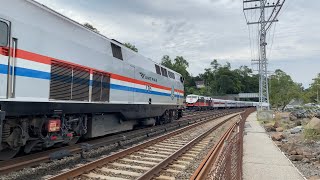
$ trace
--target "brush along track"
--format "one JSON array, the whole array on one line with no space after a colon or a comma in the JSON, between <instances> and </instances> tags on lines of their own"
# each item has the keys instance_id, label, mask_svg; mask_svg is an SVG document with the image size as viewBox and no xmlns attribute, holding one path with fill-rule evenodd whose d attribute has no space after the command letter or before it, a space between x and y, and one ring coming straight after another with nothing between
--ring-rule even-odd
<instances>
[{"instance_id":1,"label":"brush along track","mask_svg":"<svg viewBox=\"0 0 320 180\"><path fill-rule=\"evenodd\" d=\"M117 180L130 179L151 179L164 168L167 167L171 169L182 167L183 166L178 164L168 165L181 156L182 160L193 158L196 156L192 151L185 153L191 148L208 135L228 121L239 114L233 114L218 119L214 121L204 122L200 122L183 128L135 146L124 150L109 156L105 157L55 176L54 176L49 179L68 179L72 178L79 179L113 179ZM203 147L200 143L197 147L199 148ZM209 141L204 140L202 145Z\"/></svg>"},{"instance_id":2,"label":"brush along track","mask_svg":"<svg viewBox=\"0 0 320 180\"><path fill-rule=\"evenodd\" d=\"M178 120L168 124L136 130L128 132L106 137L93 140L85 142L91 145L93 149L101 147L112 144L124 145L135 141L141 137L150 137L154 136L186 126L190 124L198 122L200 119L204 120L211 116L214 117L219 117L226 114L230 113L232 111L227 111L218 111L196 112L190 112L185 116ZM55 159L54 155L59 154L60 152L66 155L70 155L82 152L81 144L77 144L75 145L53 149L38 153L31 154L5 161L0 162L0 174L5 174L22 169L26 167L35 166L41 163L51 161Z\"/></svg>"}]
</instances>

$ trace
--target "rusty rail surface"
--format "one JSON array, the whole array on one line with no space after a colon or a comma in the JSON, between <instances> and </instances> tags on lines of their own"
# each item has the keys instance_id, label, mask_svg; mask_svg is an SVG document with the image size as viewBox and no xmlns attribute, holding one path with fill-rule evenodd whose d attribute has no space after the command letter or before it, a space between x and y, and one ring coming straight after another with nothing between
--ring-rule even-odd
<instances>
[{"instance_id":1,"label":"rusty rail surface","mask_svg":"<svg viewBox=\"0 0 320 180\"><path fill-rule=\"evenodd\" d=\"M222 179L231 180L238 180L242 179L242 169L243 147L243 137L244 127L245 121L249 114L256 110L253 108L251 108L242 113L241 114L241 121L237 122L230 127L215 146L211 149L207 155L193 174L190 179L191 180L217 179L218 180Z\"/></svg>"},{"instance_id":2,"label":"rusty rail surface","mask_svg":"<svg viewBox=\"0 0 320 180\"><path fill-rule=\"evenodd\" d=\"M157 165L155 166L138 178L138 180L141 180L152 179L154 176L155 175L159 173L167 166L171 163L177 158L183 154L187 151L197 143L199 142L208 135L212 132L220 127L224 124L238 115L234 115L219 123L210 129L205 132L201 134L197 137L195 138L187 144L176 151L175 153L168 157Z\"/></svg>"},{"instance_id":3,"label":"rusty rail surface","mask_svg":"<svg viewBox=\"0 0 320 180\"><path fill-rule=\"evenodd\" d=\"M55 180L68 179L76 177L95 169L95 168L100 167L113 161L138 151L142 149L152 145L176 135L188 130L205 123L209 121L201 121L196 123L180 129L174 131L151 140L145 142L119 152L100 159L84 165L49 178L51 180ZM171 162L178 156L182 153L183 153L191 147L195 142L191 142L186 145L176 152L174 154L172 157L169 157L161 162L156 168L152 168L149 172L145 173L140 179L151 179L155 173L156 175L160 169L161 172L161 167L163 167L167 165ZM203 136L200 135L198 140L204 137L204 134L205 134L209 133L209 131L203 134L202 133ZM211 120L216 118L214 117L210 117ZM240 114L235 114L237 115L231 116L234 117ZM225 122L230 119L229 117L226 121L222 121ZM221 125L224 123L218 123Z\"/></svg>"},{"instance_id":4,"label":"rusty rail surface","mask_svg":"<svg viewBox=\"0 0 320 180\"><path fill-rule=\"evenodd\" d=\"M159 132L165 132L173 129L177 127L182 127L200 121L199 119L205 119L210 116L218 117L227 113L225 110L219 113L209 111L205 113L195 113L195 115L192 113L188 113L188 115L184 116L182 120L177 121L171 124L168 124L157 127L153 127L142 129L137 130L130 132L124 133L120 135L114 135L109 137L98 139L92 140L89 142L92 146L94 148L100 147L108 144L119 143L124 140L128 140L128 139L137 137L145 135L150 136L150 134ZM22 169L26 167L37 165L41 163L48 162L52 160L52 154L59 151L61 152L63 151L70 155L73 154L82 152L81 144L75 144L75 145L59 148L49 150L20 157L15 158L10 160L0 162L0 175L5 174ZM195 119L196 115L198 117Z\"/></svg>"}]
</instances>

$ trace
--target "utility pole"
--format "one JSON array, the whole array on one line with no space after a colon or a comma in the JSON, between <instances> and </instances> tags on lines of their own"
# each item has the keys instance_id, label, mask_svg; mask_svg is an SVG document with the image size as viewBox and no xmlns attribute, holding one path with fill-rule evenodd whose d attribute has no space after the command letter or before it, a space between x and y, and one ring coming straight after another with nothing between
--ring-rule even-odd
<instances>
[{"instance_id":1,"label":"utility pole","mask_svg":"<svg viewBox=\"0 0 320 180\"><path fill-rule=\"evenodd\" d=\"M258 62L258 69L260 77L259 78L259 106L260 110L263 110L263 107L267 106L267 109L270 110L269 99L268 76L268 70L267 68L268 62L266 49L267 45L266 39L268 31L272 24L273 23L279 21L276 19L285 1L286 0L273 0L275 2L270 3L271 0L243 0L243 9L246 20L248 25L259 25L259 60L252 60ZM247 12L251 11L255 11L260 10L259 19L251 20L253 19L248 19ZM270 11L266 12L266 9L270 9L268 8L273 8L272 12Z\"/></svg>"}]
</instances>

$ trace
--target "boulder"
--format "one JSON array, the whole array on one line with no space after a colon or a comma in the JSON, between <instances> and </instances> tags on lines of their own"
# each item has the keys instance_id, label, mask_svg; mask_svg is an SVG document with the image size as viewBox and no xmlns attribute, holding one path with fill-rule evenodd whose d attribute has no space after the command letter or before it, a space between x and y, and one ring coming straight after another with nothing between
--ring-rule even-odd
<instances>
[{"instance_id":1,"label":"boulder","mask_svg":"<svg viewBox=\"0 0 320 180\"><path fill-rule=\"evenodd\" d=\"M307 129L311 129L316 130L319 132L320 132L320 119L315 117L313 118L312 118L310 122L307 124L305 128Z\"/></svg>"},{"instance_id":2,"label":"boulder","mask_svg":"<svg viewBox=\"0 0 320 180\"><path fill-rule=\"evenodd\" d=\"M283 132L284 129L282 127L278 127L277 129L276 127L276 132Z\"/></svg>"},{"instance_id":3,"label":"boulder","mask_svg":"<svg viewBox=\"0 0 320 180\"><path fill-rule=\"evenodd\" d=\"M296 144L292 142L288 142L290 143L284 143L281 148L282 150L282 151L290 153L288 152L290 152L294 150L295 150L296 146Z\"/></svg>"},{"instance_id":4,"label":"boulder","mask_svg":"<svg viewBox=\"0 0 320 180\"><path fill-rule=\"evenodd\" d=\"M292 161L301 161L303 158L303 156L301 155L292 155L288 158Z\"/></svg>"},{"instance_id":5,"label":"boulder","mask_svg":"<svg viewBox=\"0 0 320 180\"><path fill-rule=\"evenodd\" d=\"M279 121L276 121L273 126L275 128L281 127L280 126L280 125Z\"/></svg>"},{"instance_id":6,"label":"boulder","mask_svg":"<svg viewBox=\"0 0 320 180\"><path fill-rule=\"evenodd\" d=\"M275 131L275 128L274 128L272 123L268 123L264 125L266 131L268 132Z\"/></svg>"},{"instance_id":7,"label":"boulder","mask_svg":"<svg viewBox=\"0 0 320 180\"><path fill-rule=\"evenodd\" d=\"M291 129L290 128L290 133L293 134L299 133L302 132L302 126L297 126L295 127Z\"/></svg>"},{"instance_id":8,"label":"boulder","mask_svg":"<svg viewBox=\"0 0 320 180\"><path fill-rule=\"evenodd\" d=\"M283 134L284 133L277 132L279 133L274 133L271 137L273 141L280 141L285 138Z\"/></svg>"}]
</instances>

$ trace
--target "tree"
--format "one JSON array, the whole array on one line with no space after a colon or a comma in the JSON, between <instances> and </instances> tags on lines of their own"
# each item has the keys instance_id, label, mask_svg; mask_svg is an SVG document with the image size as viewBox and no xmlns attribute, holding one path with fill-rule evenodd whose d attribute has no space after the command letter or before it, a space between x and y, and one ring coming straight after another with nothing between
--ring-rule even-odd
<instances>
[{"instance_id":1,"label":"tree","mask_svg":"<svg viewBox=\"0 0 320 180\"><path fill-rule=\"evenodd\" d=\"M184 83L185 87L185 95L190 94L196 91L195 84L193 77L191 77L187 69L189 66L189 65L188 61L181 56L177 56L172 62L171 58L167 55L165 55L162 57L161 64L162 65L179 73L184 77L185 81Z\"/></svg>"},{"instance_id":2,"label":"tree","mask_svg":"<svg viewBox=\"0 0 320 180\"><path fill-rule=\"evenodd\" d=\"M84 23L83 25L89 29L95 32L99 33L100 32L96 29L98 28L96 28L92 25L88 23Z\"/></svg>"},{"instance_id":3,"label":"tree","mask_svg":"<svg viewBox=\"0 0 320 180\"><path fill-rule=\"evenodd\" d=\"M320 72L313 80L313 82L311 83L309 88L305 91L304 96L304 101L306 102L319 103L320 97Z\"/></svg>"},{"instance_id":4,"label":"tree","mask_svg":"<svg viewBox=\"0 0 320 180\"><path fill-rule=\"evenodd\" d=\"M288 105L291 100L301 98L302 90L302 85L294 82L291 78L291 77L281 70L277 69L275 72L275 74L271 76L269 82L270 80L269 86L270 84L270 101L272 105L278 109L281 106L282 110Z\"/></svg>"},{"instance_id":5,"label":"tree","mask_svg":"<svg viewBox=\"0 0 320 180\"><path fill-rule=\"evenodd\" d=\"M136 52L138 52L138 50L135 45L134 45L130 43L126 43L123 45L130 49Z\"/></svg>"},{"instance_id":6,"label":"tree","mask_svg":"<svg viewBox=\"0 0 320 180\"><path fill-rule=\"evenodd\" d=\"M164 55L161 60L161 65L165 66L166 67L175 70L173 69L173 65L172 61L168 55Z\"/></svg>"}]
</instances>

